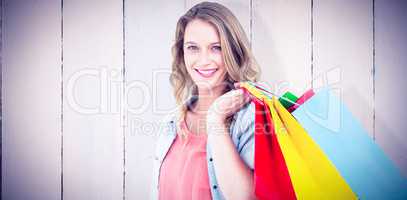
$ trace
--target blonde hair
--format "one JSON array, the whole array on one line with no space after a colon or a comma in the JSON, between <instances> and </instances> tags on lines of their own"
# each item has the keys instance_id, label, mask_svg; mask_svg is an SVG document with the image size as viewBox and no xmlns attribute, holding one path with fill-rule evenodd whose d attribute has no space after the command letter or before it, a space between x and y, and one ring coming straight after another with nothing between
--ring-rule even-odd
<instances>
[{"instance_id":1,"label":"blonde hair","mask_svg":"<svg viewBox=\"0 0 407 200\"><path fill-rule=\"evenodd\" d=\"M196 19L202 20L211 24L216 28L219 34L221 47L227 73L225 80L226 86L226 92L233 88L234 82L247 81L258 81L260 70L253 56L250 48L248 39L240 23L230 10L221 4L212 2L202 2L189 9L184 15L180 17L176 25L175 42L172 48L172 53L173 57L172 68L170 79L177 105L180 106L178 120L183 120L190 104L186 101L190 99L192 95L198 95L197 87L188 73L184 61L184 54L183 50L185 29L188 23Z\"/></svg>"}]
</instances>

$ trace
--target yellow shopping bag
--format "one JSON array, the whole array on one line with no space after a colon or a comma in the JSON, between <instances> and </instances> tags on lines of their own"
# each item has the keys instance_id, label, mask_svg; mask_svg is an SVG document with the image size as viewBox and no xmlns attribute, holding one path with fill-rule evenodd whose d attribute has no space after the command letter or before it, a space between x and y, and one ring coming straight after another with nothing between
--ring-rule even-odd
<instances>
[{"instance_id":1,"label":"yellow shopping bag","mask_svg":"<svg viewBox=\"0 0 407 200\"><path fill-rule=\"evenodd\" d=\"M345 199L357 199L357 197L332 163L319 147L305 131L292 115L285 109L277 99L273 97L272 99L264 99L269 108L275 127L278 141L282 149L283 154L286 161L291 180L298 199L336 199L340 200Z\"/></svg>"}]
</instances>

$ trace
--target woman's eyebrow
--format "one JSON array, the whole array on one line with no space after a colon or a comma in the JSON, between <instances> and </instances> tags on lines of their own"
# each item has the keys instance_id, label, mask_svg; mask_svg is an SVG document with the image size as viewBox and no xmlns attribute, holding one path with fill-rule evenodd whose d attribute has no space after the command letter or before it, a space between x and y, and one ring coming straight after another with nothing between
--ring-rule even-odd
<instances>
[{"instance_id":1,"label":"woman's eyebrow","mask_svg":"<svg viewBox=\"0 0 407 200\"><path fill-rule=\"evenodd\" d=\"M196 44L196 43L192 41L188 41L183 44Z\"/></svg>"},{"instance_id":2,"label":"woman's eyebrow","mask_svg":"<svg viewBox=\"0 0 407 200\"><path fill-rule=\"evenodd\" d=\"M196 45L197 43L192 41L188 41L183 44L192 44ZM209 44L212 45L220 44L220 42L214 42L212 43Z\"/></svg>"}]
</instances>

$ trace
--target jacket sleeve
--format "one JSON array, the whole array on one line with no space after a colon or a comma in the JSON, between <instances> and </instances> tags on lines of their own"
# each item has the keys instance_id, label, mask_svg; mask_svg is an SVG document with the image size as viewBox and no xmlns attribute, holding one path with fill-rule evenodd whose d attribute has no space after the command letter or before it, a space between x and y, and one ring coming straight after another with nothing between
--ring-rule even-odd
<instances>
[{"instance_id":1,"label":"jacket sleeve","mask_svg":"<svg viewBox=\"0 0 407 200\"><path fill-rule=\"evenodd\" d=\"M242 109L238 112L235 119L232 123L232 138L242 159L248 167L250 167L253 171L254 167L254 144L255 146L254 138L255 116L255 107L254 103L249 103Z\"/></svg>"}]
</instances>

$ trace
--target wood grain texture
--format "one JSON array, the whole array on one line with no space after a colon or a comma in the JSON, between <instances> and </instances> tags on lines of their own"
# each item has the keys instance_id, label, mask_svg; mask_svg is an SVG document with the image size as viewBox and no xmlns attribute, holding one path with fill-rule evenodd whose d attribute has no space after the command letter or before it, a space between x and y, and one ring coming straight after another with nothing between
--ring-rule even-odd
<instances>
[{"instance_id":1,"label":"wood grain texture","mask_svg":"<svg viewBox=\"0 0 407 200\"><path fill-rule=\"evenodd\" d=\"M311 87L311 5L310 0L303 1L289 0L255 0L253 3L253 42L252 47L262 71L262 81L279 95L288 90L292 91L297 95L301 95L305 90Z\"/></svg>"},{"instance_id":2,"label":"wood grain texture","mask_svg":"<svg viewBox=\"0 0 407 200\"><path fill-rule=\"evenodd\" d=\"M2 4L2 56L2 199L107 199L148 199L150 194L154 151L159 127L167 114L176 111L175 102L169 80L172 59L171 52L177 19L200 0L177 0L165 5L161 0L116 1L112 0L16 1L4 0ZM241 23L250 42L255 56L262 70L261 82L270 87L279 95L288 90L299 95L312 86L317 89L325 85L338 89L346 105L407 177L406 134L406 105L398 102L407 98L405 73L406 69L407 2L400 0L226 0L215 0L231 9Z\"/></svg>"},{"instance_id":3,"label":"wood grain texture","mask_svg":"<svg viewBox=\"0 0 407 200\"><path fill-rule=\"evenodd\" d=\"M342 99L355 116L369 132L373 139L373 76L372 72L373 66L373 35L372 2L361 0L354 1L318 0L314 0L314 6L313 11L314 17L314 71L315 87L317 88L326 85L339 90Z\"/></svg>"},{"instance_id":4,"label":"wood grain texture","mask_svg":"<svg viewBox=\"0 0 407 200\"><path fill-rule=\"evenodd\" d=\"M390 1L376 0L375 13L375 68L375 125L376 140L401 170L403 174L407 177L407 157L405 153L407 150L406 140L407 142L407 124L405 121L407 118L407 107L403 100L407 98L407 92L406 88L407 82L406 78L407 70L407 59L406 55L407 49L406 42L407 28L407 2L394 0Z\"/></svg>"},{"instance_id":5,"label":"wood grain texture","mask_svg":"<svg viewBox=\"0 0 407 200\"><path fill-rule=\"evenodd\" d=\"M63 135L64 139L63 146L64 189L63 194L64 199L121 199L123 195L123 128L120 123L120 109L116 109L115 102L120 100L120 93L113 92L116 85L122 81L121 73L123 56L122 21L122 3L113 0L97 1L83 1L69 0L64 2L63 10L64 74L64 98L63 119L64 126Z\"/></svg>"},{"instance_id":6,"label":"wood grain texture","mask_svg":"<svg viewBox=\"0 0 407 200\"><path fill-rule=\"evenodd\" d=\"M2 189L1 199L31 199L35 200L50 199L59 199L61 191L61 159L60 155L61 145L61 121L60 117L61 111L61 77L60 72L61 68L60 15L60 4L57 0L53 2L37 1L7 1L2 2L3 6L2 11L2 95Z\"/></svg>"}]
</instances>

